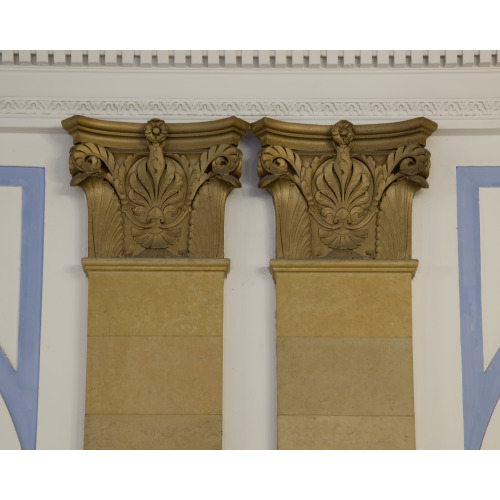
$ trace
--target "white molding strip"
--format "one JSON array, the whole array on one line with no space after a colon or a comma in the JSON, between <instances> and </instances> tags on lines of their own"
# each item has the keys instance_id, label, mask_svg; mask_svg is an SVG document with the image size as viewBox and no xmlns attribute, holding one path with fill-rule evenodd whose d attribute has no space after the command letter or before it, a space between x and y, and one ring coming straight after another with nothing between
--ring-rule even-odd
<instances>
[{"instance_id":1,"label":"white molding strip","mask_svg":"<svg viewBox=\"0 0 500 500\"><path fill-rule=\"evenodd\" d=\"M291 119L304 119L308 118L334 120L338 118L357 120L399 120L422 116L435 120L479 120L484 121L500 119L500 99L473 100L469 99L407 100L358 100L354 101L336 100L224 100L209 99L187 100L171 99L155 100L133 99L66 99L0 97L0 119L32 119L43 118L62 119L78 114L105 119L125 120L136 119L149 119L154 116L163 118L176 117L188 119L219 118L233 115L246 119L257 119L264 116Z\"/></svg>"},{"instance_id":2,"label":"white molding strip","mask_svg":"<svg viewBox=\"0 0 500 500\"><path fill-rule=\"evenodd\" d=\"M254 50L226 51L204 50L166 50L158 51L150 50L128 51L112 50L92 51L58 50L1 50L0 55L0 67L22 66L91 68L102 67L149 68L213 68L270 69L281 69L298 70L303 69L322 70L341 69L415 69L500 68L499 50L385 50L334 51L330 50Z\"/></svg>"}]
</instances>

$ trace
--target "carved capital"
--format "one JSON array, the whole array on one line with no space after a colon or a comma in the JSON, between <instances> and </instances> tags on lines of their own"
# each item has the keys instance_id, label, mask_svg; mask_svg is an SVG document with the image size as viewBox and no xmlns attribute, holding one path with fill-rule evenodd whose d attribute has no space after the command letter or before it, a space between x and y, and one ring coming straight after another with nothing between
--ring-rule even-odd
<instances>
[{"instance_id":1,"label":"carved capital","mask_svg":"<svg viewBox=\"0 0 500 500\"><path fill-rule=\"evenodd\" d=\"M223 235L225 200L233 188L240 187L241 163L241 151L236 147L240 136L249 128L247 123L234 117L210 122L186 124L166 124L163 120L153 119L144 124L110 122L79 116L62 121L64 128L73 136L75 145L70 150L69 166L72 177L71 185L79 185L86 192L89 215L89 257L133 257L156 258L179 257L202 258L223 258Z\"/></svg>"},{"instance_id":2,"label":"carved capital","mask_svg":"<svg viewBox=\"0 0 500 500\"><path fill-rule=\"evenodd\" d=\"M272 195L276 212L276 253L278 259L411 259L411 211L414 193L419 189L428 187L427 179L430 167L430 153L424 148L426 138L437 128L437 124L424 118L389 124L355 126L346 120L339 121L332 127L316 125L302 125L265 118L252 124L252 129L260 139L263 147L259 157L258 169L261 187L267 189Z\"/></svg>"}]
</instances>

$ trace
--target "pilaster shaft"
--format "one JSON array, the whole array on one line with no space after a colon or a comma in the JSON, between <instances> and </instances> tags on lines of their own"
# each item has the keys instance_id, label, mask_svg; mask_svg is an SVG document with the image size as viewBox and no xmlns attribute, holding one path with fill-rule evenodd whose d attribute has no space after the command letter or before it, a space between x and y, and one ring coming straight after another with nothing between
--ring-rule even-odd
<instances>
[{"instance_id":1,"label":"pilaster shaft","mask_svg":"<svg viewBox=\"0 0 500 500\"><path fill-rule=\"evenodd\" d=\"M275 260L270 263L276 283L277 305L278 449L410 449L415 447L414 424L411 319L411 279L417 267L417 261L384 261L378 260L348 261L330 260L314 261Z\"/></svg>"},{"instance_id":2,"label":"pilaster shaft","mask_svg":"<svg viewBox=\"0 0 500 500\"><path fill-rule=\"evenodd\" d=\"M85 449L220 449L222 445L222 330L223 284L230 265L228 259L91 259L82 260L89 282Z\"/></svg>"}]
</instances>

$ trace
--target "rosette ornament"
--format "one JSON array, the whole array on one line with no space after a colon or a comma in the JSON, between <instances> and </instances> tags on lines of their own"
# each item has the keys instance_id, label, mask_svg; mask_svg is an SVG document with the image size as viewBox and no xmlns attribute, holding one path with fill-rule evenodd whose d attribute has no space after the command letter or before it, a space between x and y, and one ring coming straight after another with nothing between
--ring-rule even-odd
<instances>
[{"instance_id":1,"label":"rosette ornament","mask_svg":"<svg viewBox=\"0 0 500 500\"><path fill-rule=\"evenodd\" d=\"M350 122L346 120L341 120L334 125L332 129L332 137L335 143L342 146L348 146L354 138L355 133L354 129L354 125Z\"/></svg>"},{"instance_id":2,"label":"rosette ornament","mask_svg":"<svg viewBox=\"0 0 500 500\"><path fill-rule=\"evenodd\" d=\"M144 133L147 140L152 144L158 144L162 145L167 138L167 134L168 134L166 125L164 121L159 119L153 119L147 122Z\"/></svg>"}]
</instances>

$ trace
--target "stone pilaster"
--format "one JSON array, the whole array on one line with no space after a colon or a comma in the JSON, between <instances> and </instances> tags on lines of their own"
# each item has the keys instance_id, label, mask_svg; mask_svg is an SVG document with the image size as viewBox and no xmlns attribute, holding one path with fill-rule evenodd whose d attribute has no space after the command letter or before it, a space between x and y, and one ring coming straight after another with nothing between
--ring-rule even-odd
<instances>
[{"instance_id":1,"label":"stone pilaster","mask_svg":"<svg viewBox=\"0 0 500 500\"><path fill-rule=\"evenodd\" d=\"M239 138L248 128L247 122L234 118L201 123L169 124L155 118L146 124L109 122L76 116L63 121L64 128L73 136L75 144L70 153L70 170L73 176L72 185L79 185L86 192L89 214L88 225L89 257L82 261L89 280L85 449L219 449L222 444L222 330L223 284L230 262L223 258L225 200L232 189L240 186L241 152L236 148Z\"/></svg>"}]
</instances>

